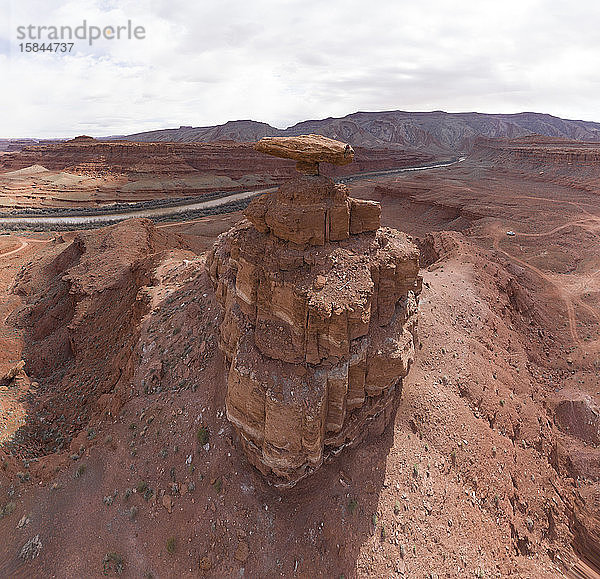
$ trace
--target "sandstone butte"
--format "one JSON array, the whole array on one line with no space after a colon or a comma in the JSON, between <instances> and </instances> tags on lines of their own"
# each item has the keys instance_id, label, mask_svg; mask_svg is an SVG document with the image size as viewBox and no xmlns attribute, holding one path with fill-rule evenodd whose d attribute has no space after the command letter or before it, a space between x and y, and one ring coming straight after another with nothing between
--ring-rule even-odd
<instances>
[{"instance_id":1,"label":"sandstone butte","mask_svg":"<svg viewBox=\"0 0 600 579\"><path fill-rule=\"evenodd\" d=\"M387 420L401 392L402 384L414 358L420 285L418 248L406 234L380 226L380 203L349 198L346 186L323 176L303 174L284 183L277 190L254 199L245 212L245 219L219 237L207 259L207 268L224 314L218 343L228 362L226 415L236 428L248 459L276 486L291 486L320 467L325 459L345 447L361 440L371 419ZM286 155L303 165L325 161L346 163L350 154L345 143L310 136L264 139L255 145L258 150Z\"/></svg>"}]
</instances>

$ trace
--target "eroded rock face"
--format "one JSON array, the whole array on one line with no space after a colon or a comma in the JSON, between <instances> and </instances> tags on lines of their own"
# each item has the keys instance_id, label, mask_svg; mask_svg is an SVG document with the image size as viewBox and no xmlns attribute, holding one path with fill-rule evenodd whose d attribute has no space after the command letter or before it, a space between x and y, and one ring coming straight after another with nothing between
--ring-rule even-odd
<instances>
[{"instance_id":1,"label":"eroded rock face","mask_svg":"<svg viewBox=\"0 0 600 579\"><path fill-rule=\"evenodd\" d=\"M246 210L246 219L219 237L206 263L224 314L219 345L230 363L226 397L227 417L236 427L250 461L276 485L291 485L318 468L326 455L360 439L367 421L390 405L413 361L420 287L418 250L407 235L391 229L379 227L380 204L348 198L346 187L323 177L304 175L282 185L279 190L256 199Z\"/></svg>"},{"instance_id":2,"label":"eroded rock face","mask_svg":"<svg viewBox=\"0 0 600 579\"><path fill-rule=\"evenodd\" d=\"M329 241L340 241L348 238L351 232L355 234L370 231L375 231L379 228L380 218L380 204L369 201L361 201L348 198L347 189L344 185L334 185L330 178L315 176L299 177L286 182L275 193L256 198L247 209L245 214L257 230L263 233L269 233L281 240L301 245L322 245Z\"/></svg>"}]
</instances>

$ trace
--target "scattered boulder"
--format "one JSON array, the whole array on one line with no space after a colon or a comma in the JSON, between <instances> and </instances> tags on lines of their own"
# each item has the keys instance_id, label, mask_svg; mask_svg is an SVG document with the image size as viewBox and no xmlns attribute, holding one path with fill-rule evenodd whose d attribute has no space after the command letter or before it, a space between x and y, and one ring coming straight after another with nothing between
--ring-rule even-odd
<instances>
[{"instance_id":1,"label":"scattered boulder","mask_svg":"<svg viewBox=\"0 0 600 579\"><path fill-rule=\"evenodd\" d=\"M600 445L600 409L593 399L588 395L577 393L571 393L556 402L555 413L555 419L557 424L562 431L575 437L589 444L596 446Z\"/></svg>"},{"instance_id":2,"label":"scattered boulder","mask_svg":"<svg viewBox=\"0 0 600 579\"><path fill-rule=\"evenodd\" d=\"M9 383L13 381L16 377L24 371L25 365L25 360L21 360L10 367L0 379L0 383Z\"/></svg>"},{"instance_id":3,"label":"scattered boulder","mask_svg":"<svg viewBox=\"0 0 600 579\"><path fill-rule=\"evenodd\" d=\"M162 502L163 506L168 512L170 515L172 512L173 504L173 500L171 496L166 494L162 496Z\"/></svg>"},{"instance_id":4,"label":"scattered boulder","mask_svg":"<svg viewBox=\"0 0 600 579\"><path fill-rule=\"evenodd\" d=\"M247 543L243 540L239 540L238 545L236 551L234 555L235 559L241 563L245 563L249 556L249 547Z\"/></svg>"}]
</instances>

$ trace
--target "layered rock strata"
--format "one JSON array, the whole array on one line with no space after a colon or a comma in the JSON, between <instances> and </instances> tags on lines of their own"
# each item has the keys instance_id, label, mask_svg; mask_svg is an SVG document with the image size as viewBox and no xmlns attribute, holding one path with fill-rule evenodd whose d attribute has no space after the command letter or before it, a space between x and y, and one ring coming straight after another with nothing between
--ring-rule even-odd
<instances>
[{"instance_id":1,"label":"layered rock strata","mask_svg":"<svg viewBox=\"0 0 600 579\"><path fill-rule=\"evenodd\" d=\"M328 177L303 175L283 184L277 191L255 199L246 211L246 219L219 237L206 263L224 314L219 342L229 364L226 400L227 417L236 427L249 460L275 484L289 486L319 468L327 454L359 439L367 422L391 404L413 362L420 286L418 250L407 235L380 225L380 204L349 198L345 185L335 185Z\"/></svg>"}]
</instances>

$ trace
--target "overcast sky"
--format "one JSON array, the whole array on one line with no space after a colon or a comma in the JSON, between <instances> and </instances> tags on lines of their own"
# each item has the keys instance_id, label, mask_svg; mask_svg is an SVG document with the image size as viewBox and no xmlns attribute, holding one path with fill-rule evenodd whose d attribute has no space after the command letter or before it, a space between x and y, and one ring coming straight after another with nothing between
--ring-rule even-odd
<instances>
[{"instance_id":1,"label":"overcast sky","mask_svg":"<svg viewBox=\"0 0 600 579\"><path fill-rule=\"evenodd\" d=\"M101 135L120 134L183 125L204 126L239 119L253 119L283 128L304 119L342 116L360 110L430 110L500 112L538 111L568 118L600 121L600 4L597 0L561 1L521 0L451 2L444 0L151 0L0 0L0 137ZM76 40L72 54L21 53L16 27L30 25L79 26L85 18L89 26L117 26L131 23L145 28L145 40L99 40L90 47L87 40Z\"/></svg>"}]
</instances>

